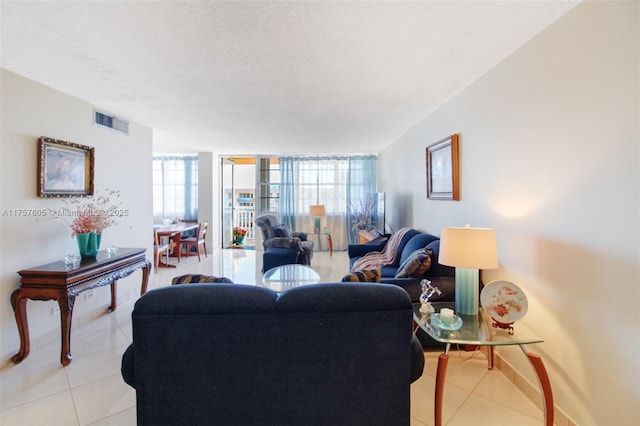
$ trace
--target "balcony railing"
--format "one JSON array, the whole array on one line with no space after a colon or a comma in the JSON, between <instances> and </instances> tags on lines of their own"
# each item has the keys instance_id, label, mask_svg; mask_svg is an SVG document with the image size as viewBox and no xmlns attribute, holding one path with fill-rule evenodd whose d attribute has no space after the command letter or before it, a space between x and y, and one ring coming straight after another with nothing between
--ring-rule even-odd
<instances>
[{"instance_id":1,"label":"balcony railing","mask_svg":"<svg viewBox=\"0 0 640 426\"><path fill-rule=\"evenodd\" d=\"M254 208L236 208L235 211L234 225L246 229L248 233L245 240L254 240L255 238Z\"/></svg>"}]
</instances>

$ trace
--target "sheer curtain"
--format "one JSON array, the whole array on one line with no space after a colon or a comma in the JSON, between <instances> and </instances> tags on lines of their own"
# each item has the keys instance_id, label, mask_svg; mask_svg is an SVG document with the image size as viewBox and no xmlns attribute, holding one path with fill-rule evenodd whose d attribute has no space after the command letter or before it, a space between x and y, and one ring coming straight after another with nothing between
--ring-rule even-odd
<instances>
[{"instance_id":1,"label":"sheer curtain","mask_svg":"<svg viewBox=\"0 0 640 426\"><path fill-rule=\"evenodd\" d=\"M349 242L356 243L359 231L357 223L358 221L356 216L359 209L366 207L371 215L372 204L371 194L377 191L377 159L373 156L356 156L350 158L349 165L349 172L347 186L348 190L347 195L348 210L347 211L347 221L349 225Z\"/></svg>"},{"instance_id":2,"label":"sheer curtain","mask_svg":"<svg viewBox=\"0 0 640 426\"><path fill-rule=\"evenodd\" d=\"M345 249L351 238L351 228L349 214L350 207L349 200L363 196L366 198L370 192L375 192L377 187L376 176L377 159L373 154L365 156L308 156L280 157L281 177L280 212L281 218L291 229L312 234L314 229L313 219L309 213L309 206L323 203L327 215L322 219L320 232L330 232L335 250ZM326 248L326 241L321 234L314 242L322 248Z\"/></svg>"},{"instance_id":3,"label":"sheer curtain","mask_svg":"<svg viewBox=\"0 0 640 426\"><path fill-rule=\"evenodd\" d=\"M198 156L153 156L153 206L154 218L159 221L166 219L178 220L183 219L198 219Z\"/></svg>"},{"instance_id":4,"label":"sheer curtain","mask_svg":"<svg viewBox=\"0 0 640 426\"><path fill-rule=\"evenodd\" d=\"M280 171L280 179L279 210L281 221L291 229L294 230L296 212L294 198L295 179L294 166L294 157L279 157Z\"/></svg>"}]
</instances>

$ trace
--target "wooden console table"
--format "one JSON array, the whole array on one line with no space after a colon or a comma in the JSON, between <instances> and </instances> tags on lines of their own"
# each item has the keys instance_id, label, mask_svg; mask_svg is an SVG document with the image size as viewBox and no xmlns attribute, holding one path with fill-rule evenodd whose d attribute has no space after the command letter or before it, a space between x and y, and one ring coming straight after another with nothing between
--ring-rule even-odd
<instances>
[{"instance_id":1,"label":"wooden console table","mask_svg":"<svg viewBox=\"0 0 640 426\"><path fill-rule=\"evenodd\" d=\"M17 272L21 277L21 286L12 293L11 300L20 337L20 351L11 358L12 362L19 363L29 355L30 347L26 307L27 300L57 300L60 308L61 334L61 356L60 361L62 365L68 365L72 359L70 345L72 313L76 297L83 291L107 285L111 285L111 302L109 310L113 312L116 308L117 280L128 276L138 269L142 269L141 295L146 292L151 265L145 256L145 248L119 248L115 254L110 254L105 250L99 252L96 259L85 259L77 267L65 265L63 261L56 262Z\"/></svg>"}]
</instances>

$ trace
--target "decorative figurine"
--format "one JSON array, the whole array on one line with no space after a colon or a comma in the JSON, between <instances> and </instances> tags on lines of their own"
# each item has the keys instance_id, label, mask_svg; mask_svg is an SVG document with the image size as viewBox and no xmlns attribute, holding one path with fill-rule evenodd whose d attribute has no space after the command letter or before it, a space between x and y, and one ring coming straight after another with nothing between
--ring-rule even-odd
<instances>
[{"instance_id":1,"label":"decorative figurine","mask_svg":"<svg viewBox=\"0 0 640 426\"><path fill-rule=\"evenodd\" d=\"M437 287L433 287L428 279L423 279L420 284L422 289L421 294L419 298L421 305L419 311L422 313L432 314L435 310L429 301L430 298L435 294L441 295L442 293Z\"/></svg>"}]
</instances>

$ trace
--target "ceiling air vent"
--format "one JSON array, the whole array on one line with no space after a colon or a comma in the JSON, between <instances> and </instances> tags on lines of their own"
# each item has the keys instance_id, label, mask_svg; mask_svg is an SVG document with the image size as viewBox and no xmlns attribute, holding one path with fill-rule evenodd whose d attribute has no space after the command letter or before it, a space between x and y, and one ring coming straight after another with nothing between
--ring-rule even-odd
<instances>
[{"instance_id":1,"label":"ceiling air vent","mask_svg":"<svg viewBox=\"0 0 640 426\"><path fill-rule=\"evenodd\" d=\"M109 115L98 111L94 111L94 123L98 125L110 128L121 132L129 135L129 122L120 119L114 116Z\"/></svg>"}]
</instances>

